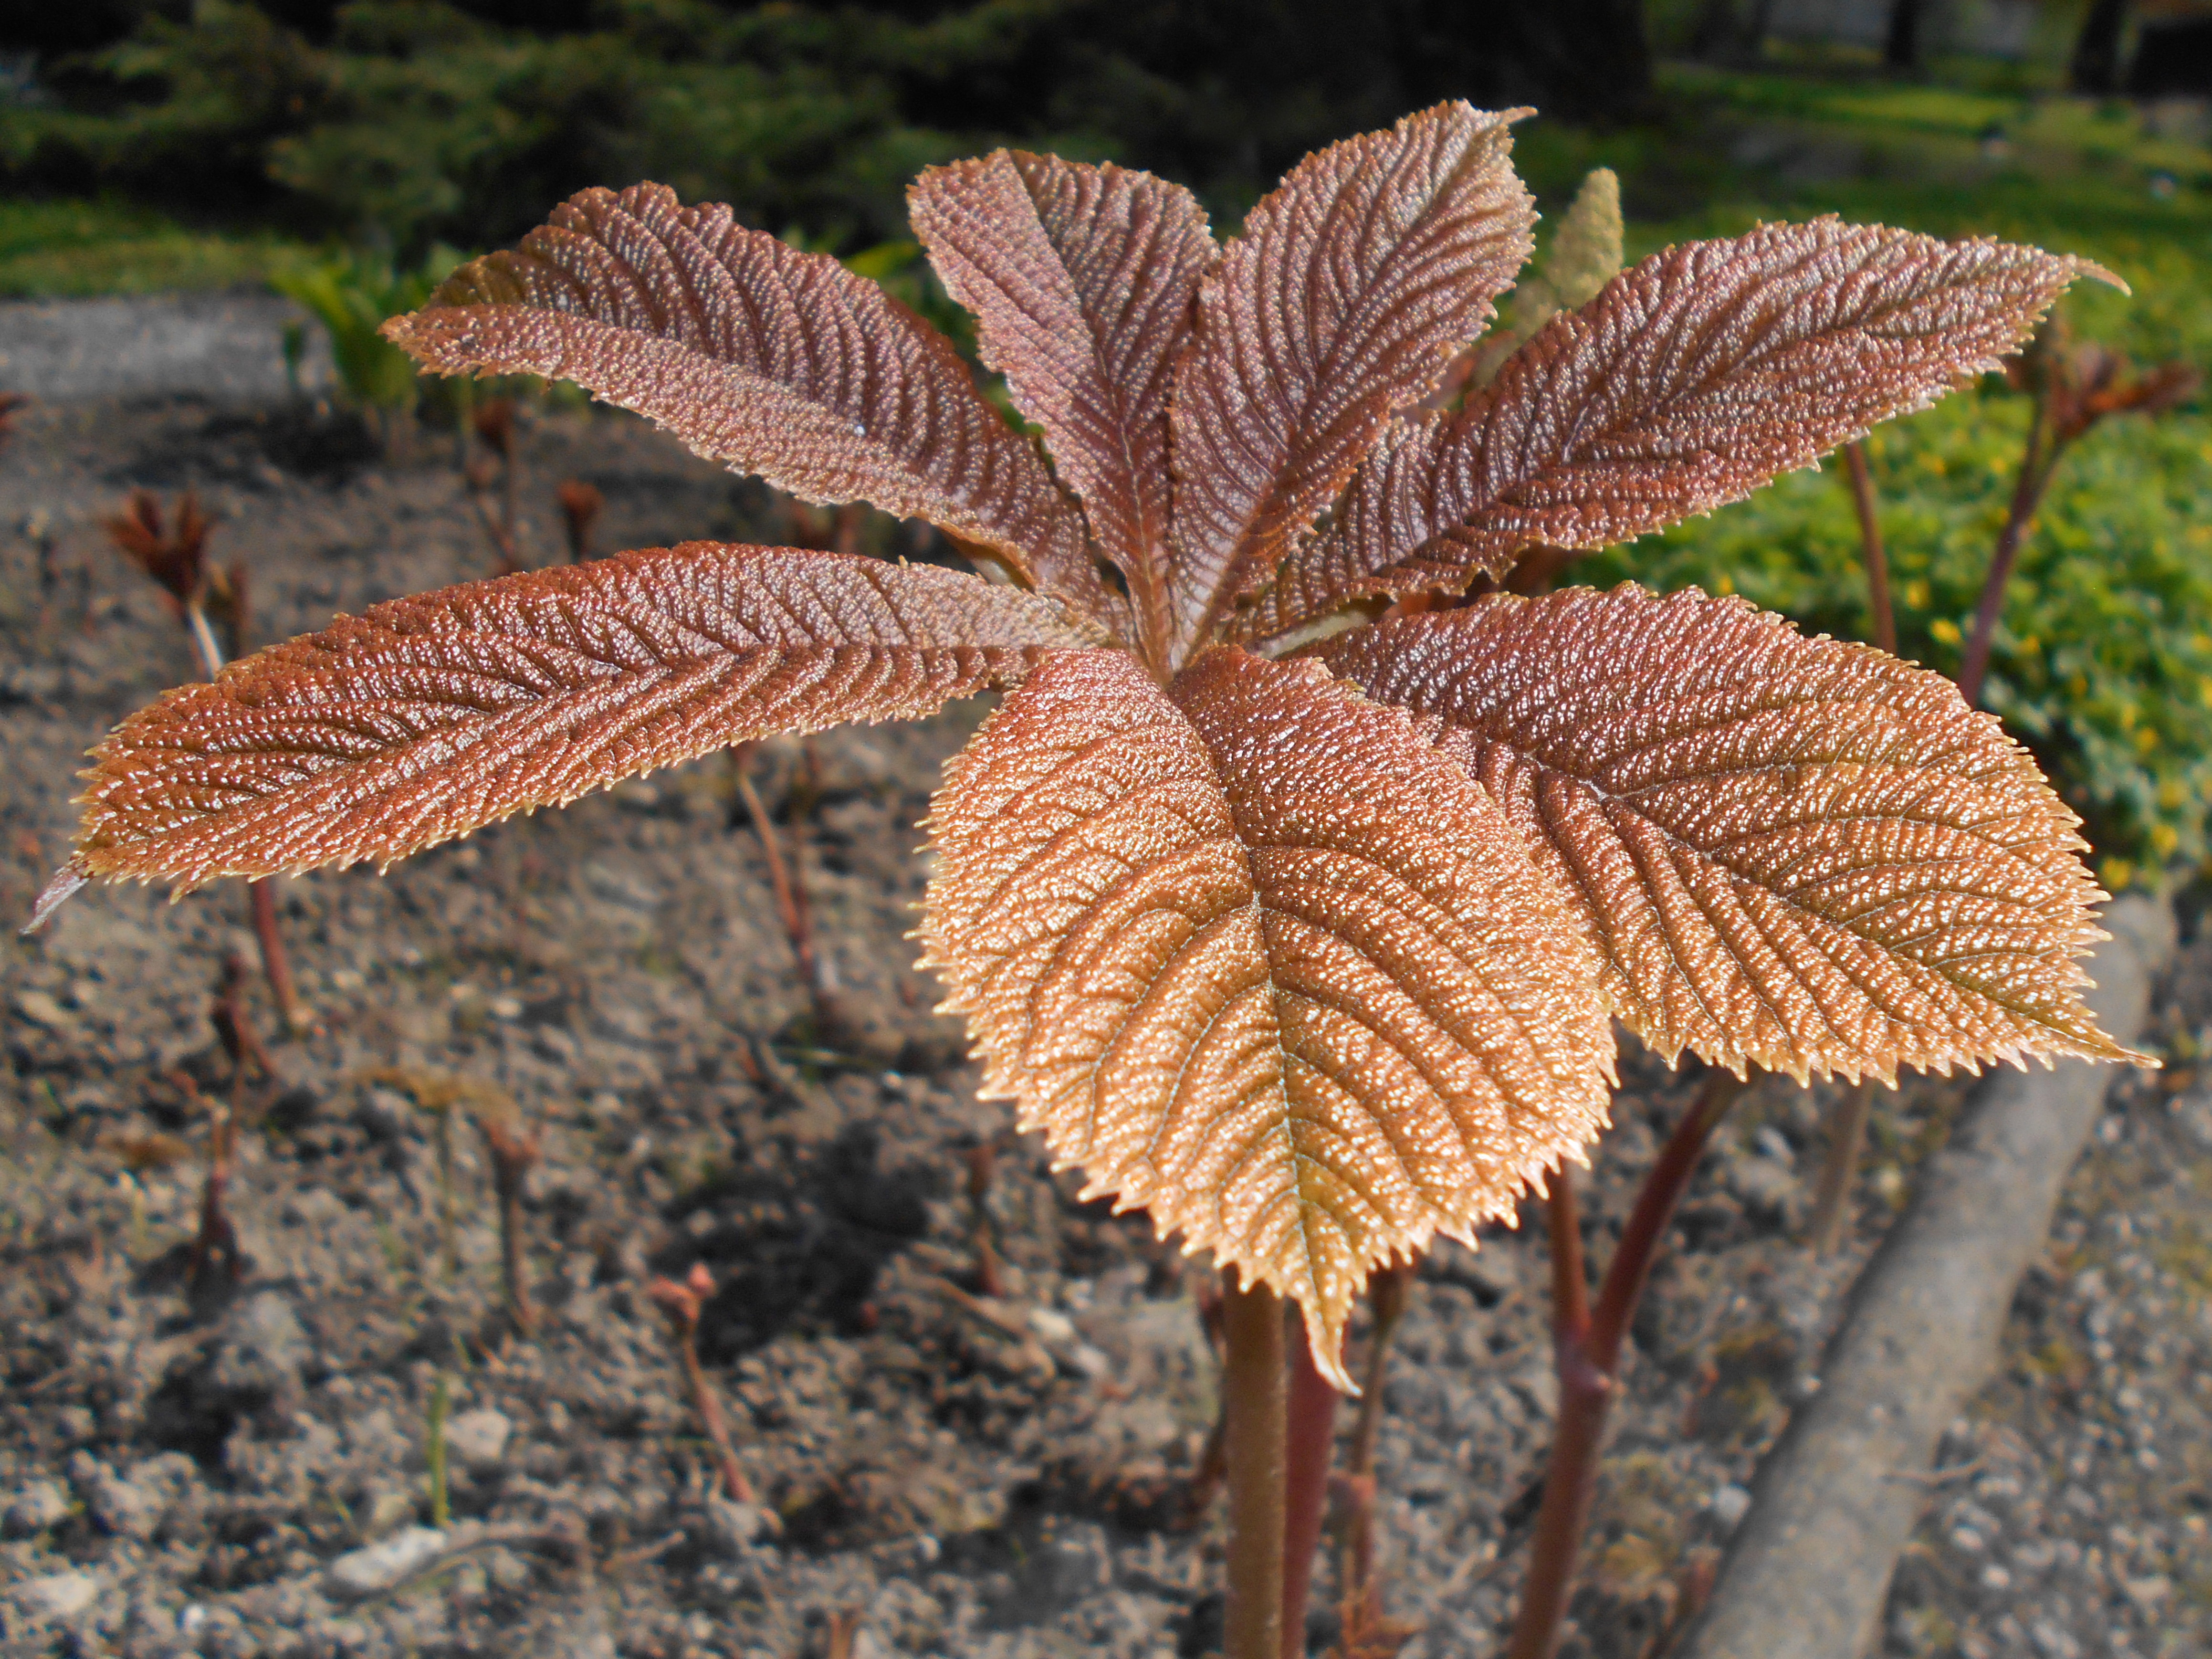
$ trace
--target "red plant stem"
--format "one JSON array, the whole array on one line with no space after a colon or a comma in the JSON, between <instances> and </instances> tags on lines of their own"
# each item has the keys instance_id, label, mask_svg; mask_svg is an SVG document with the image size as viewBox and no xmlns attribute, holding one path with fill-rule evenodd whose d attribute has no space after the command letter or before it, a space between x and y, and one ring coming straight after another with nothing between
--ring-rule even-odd
<instances>
[{"instance_id":1,"label":"red plant stem","mask_svg":"<svg viewBox=\"0 0 2212 1659\"><path fill-rule=\"evenodd\" d=\"M1874 1084L1870 1079L1860 1082L1839 1098L1831 1115L1830 1140L1826 1155L1810 1231L1810 1247L1814 1256L1830 1255L1839 1246L1850 1219L1850 1199L1870 1110Z\"/></svg>"},{"instance_id":2,"label":"red plant stem","mask_svg":"<svg viewBox=\"0 0 2212 1659\"><path fill-rule=\"evenodd\" d=\"M252 927L270 994L289 1032L296 1036L312 1029L313 1018L300 1000L278 927L273 893L262 880L247 880ZM216 679L226 665L202 606L194 601L185 605L185 626L200 654L207 678Z\"/></svg>"},{"instance_id":3,"label":"red plant stem","mask_svg":"<svg viewBox=\"0 0 2212 1659\"><path fill-rule=\"evenodd\" d=\"M694 1409L714 1450L726 1497L734 1503L752 1504L757 1499L734 1454L720 1403L699 1361L693 1334L687 1330L680 1342L682 1361Z\"/></svg>"},{"instance_id":4,"label":"red plant stem","mask_svg":"<svg viewBox=\"0 0 2212 1659\"><path fill-rule=\"evenodd\" d=\"M1389 1348L1403 1314L1418 1266L1411 1261L1379 1268L1370 1280L1369 1294L1373 1316L1362 1395L1353 1429L1347 1471L1349 1507L1344 1534L1340 1589L1347 1640L1360 1628L1380 1620L1379 1599L1376 1594L1374 1564L1375 1463Z\"/></svg>"},{"instance_id":5,"label":"red plant stem","mask_svg":"<svg viewBox=\"0 0 2212 1659\"><path fill-rule=\"evenodd\" d=\"M826 1039L843 1029L844 1020L830 977L815 949L810 908L804 887L787 863L769 813L750 776L750 744L732 750L736 785L762 848L779 912L813 1010L818 1033Z\"/></svg>"},{"instance_id":6,"label":"red plant stem","mask_svg":"<svg viewBox=\"0 0 2212 1659\"><path fill-rule=\"evenodd\" d=\"M1961 696L1970 707L1978 707L2002 608L2004 590L2063 444L2055 438L2045 449L2045 403L2039 396L2034 408L2030 434L2005 523L2000 532L1978 606L1972 633L1962 655L1956 683Z\"/></svg>"},{"instance_id":7,"label":"red plant stem","mask_svg":"<svg viewBox=\"0 0 2212 1659\"><path fill-rule=\"evenodd\" d=\"M1886 554L1879 524L1876 502L1863 441L1855 441L1844 446L1844 453L1848 481L1860 530L1863 562L1869 586L1873 642L1879 649L1893 655L1897 649L1897 637Z\"/></svg>"},{"instance_id":8,"label":"red plant stem","mask_svg":"<svg viewBox=\"0 0 2212 1659\"><path fill-rule=\"evenodd\" d=\"M1224 1659L1281 1659L1285 1532L1286 1401L1284 1313L1279 1297L1264 1285L1243 1290L1226 1273L1223 1278L1225 1361L1223 1382L1227 1414L1226 1451L1230 1516Z\"/></svg>"},{"instance_id":9,"label":"red plant stem","mask_svg":"<svg viewBox=\"0 0 2212 1659\"><path fill-rule=\"evenodd\" d=\"M1745 1085L1729 1073L1715 1069L1648 1174L1611 1260L1595 1307L1589 1304L1572 1193L1564 1168L1553 1187L1550 1208L1553 1255L1555 1366L1559 1383L1559 1414L1520 1610L1509 1652L1510 1659L1550 1659L1568 1601L1580 1539L1586 1522L1621 1345L1668 1222L1713 1130Z\"/></svg>"},{"instance_id":10,"label":"red plant stem","mask_svg":"<svg viewBox=\"0 0 2212 1659\"><path fill-rule=\"evenodd\" d=\"M289 1032L296 1036L313 1030L313 1019L299 997L279 930L274 896L267 878L246 882L251 905L252 921L266 980L279 1013Z\"/></svg>"},{"instance_id":11,"label":"red plant stem","mask_svg":"<svg viewBox=\"0 0 2212 1659\"><path fill-rule=\"evenodd\" d=\"M1337 1393L1315 1365L1302 1315L1290 1337L1286 1431L1286 1459L1281 1631L1282 1659L1299 1659L1305 1652L1306 1608L1322 1528L1332 1457Z\"/></svg>"},{"instance_id":12,"label":"red plant stem","mask_svg":"<svg viewBox=\"0 0 2212 1659\"><path fill-rule=\"evenodd\" d=\"M226 1279L235 1281L239 1266L236 1237L224 1203L231 1164L233 1111L228 1104L211 1106L209 1168L203 1191L198 1227L191 1257L187 1285L196 1294L207 1289L210 1271L218 1262Z\"/></svg>"}]
</instances>

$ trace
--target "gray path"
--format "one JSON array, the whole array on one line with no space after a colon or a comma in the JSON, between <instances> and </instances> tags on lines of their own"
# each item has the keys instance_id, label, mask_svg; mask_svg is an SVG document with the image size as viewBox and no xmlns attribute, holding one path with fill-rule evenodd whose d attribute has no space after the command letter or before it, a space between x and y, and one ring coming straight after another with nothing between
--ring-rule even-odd
<instances>
[{"instance_id":1,"label":"gray path","mask_svg":"<svg viewBox=\"0 0 2212 1659\"><path fill-rule=\"evenodd\" d=\"M196 393L218 403L264 403L288 392L280 339L285 325L304 315L291 301L252 289L209 293L0 303L0 390L22 392L50 404L105 397ZM330 384L328 345L319 327L310 325L303 380L311 390Z\"/></svg>"}]
</instances>

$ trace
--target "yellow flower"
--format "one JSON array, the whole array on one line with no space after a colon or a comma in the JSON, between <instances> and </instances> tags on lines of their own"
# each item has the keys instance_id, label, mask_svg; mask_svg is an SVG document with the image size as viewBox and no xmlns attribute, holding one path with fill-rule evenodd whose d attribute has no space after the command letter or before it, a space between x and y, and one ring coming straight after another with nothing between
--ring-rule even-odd
<instances>
[{"instance_id":1,"label":"yellow flower","mask_svg":"<svg viewBox=\"0 0 2212 1659\"><path fill-rule=\"evenodd\" d=\"M2148 832L2148 840L2153 849L2162 857L2169 855L2174 851L2178 844L2178 834L2172 826L2164 823L2153 824Z\"/></svg>"},{"instance_id":2,"label":"yellow flower","mask_svg":"<svg viewBox=\"0 0 2212 1659\"><path fill-rule=\"evenodd\" d=\"M1948 618L1937 618L1929 623L1929 633L1937 641L1947 645L1957 645L1961 638L1961 633L1957 625Z\"/></svg>"},{"instance_id":3,"label":"yellow flower","mask_svg":"<svg viewBox=\"0 0 2212 1659\"><path fill-rule=\"evenodd\" d=\"M2133 863L2124 859L2109 856L2100 865L2100 880L2108 892L2117 894L2125 890L2133 882L2135 872Z\"/></svg>"}]
</instances>

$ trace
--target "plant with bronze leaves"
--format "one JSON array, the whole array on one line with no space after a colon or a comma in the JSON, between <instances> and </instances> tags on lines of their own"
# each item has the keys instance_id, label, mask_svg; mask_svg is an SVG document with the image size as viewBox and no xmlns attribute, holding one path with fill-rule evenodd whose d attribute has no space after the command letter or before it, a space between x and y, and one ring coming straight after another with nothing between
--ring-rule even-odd
<instances>
[{"instance_id":1,"label":"plant with bronze leaves","mask_svg":"<svg viewBox=\"0 0 2212 1659\"><path fill-rule=\"evenodd\" d=\"M1187 191L1146 174L1007 151L925 173L911 194L915 230L1051 460L996 415L945 338L862 278L651 185L577 195L517 248L469 264L387 335L437 371L568 378L793 495L933 520L998 580L832 552L695 543L476 583L381 605L163 697L97 750L80 842L41 911L94 876L178 883L397 857L637 773L767 734L923 714L987 688L1008 695L947 772L929 823L937 861L921 933L985 1060L985 1085L1103 1194L1212 1255L1226 1278L1231 1653L1272 1659L1302 1616L1285 1595L1285 1300L1318 1374L1341 1389L1346 1313L1370 1274L1445 1233L1466 1237L1587 1146L1606 1120L1617 1014L1665 1056L1857 1076L2041 1054L2118 1057L2077 995L2098 899L2070 815L2021 751L1940 677L1703 593L1571 591L1393 616L1394 598L1461 592L1528 547L1605 545L1717 507L1998 361L2084 266L2028 248L1816 222L1657 253L1539 327L1456 411L1414 412L1528 254L1533 210L1508 161L1510 116L1448 104L1308 157L1223 245Z\"/></svg>"}]
</instances>

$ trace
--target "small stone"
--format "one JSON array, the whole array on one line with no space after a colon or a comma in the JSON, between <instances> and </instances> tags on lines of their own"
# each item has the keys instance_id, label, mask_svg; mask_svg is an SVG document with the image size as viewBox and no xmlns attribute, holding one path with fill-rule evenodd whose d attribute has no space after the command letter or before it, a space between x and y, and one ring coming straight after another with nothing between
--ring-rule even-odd
<instances>
[{"instance_id":1,"label":"small stone","mask_svg":"<svg viewBox=\"0 0 2212 1659\"><path fill-rule=\"evenodd\" d=\"M228 1395L268 1399L295 1384L313 1351L309 1338L284 1296L270 1289L252 1294L234 1305L224 1319L222 1333L215 1350L209 1378L214 1388Z\"/></svg>"},{"instance_id":2,"label":"small stone","mask_svg":"<svg viewBox=\"0 0 2212 1659\"><path fill-rule=\"evenodd\" d=\"M2145 1613L2149 1613L2172 1596L2173 1587L2171 1579L2162 1575L2124 1580L2123 1588L2129 1599Z\"/></svg>"},{"instance_id":3,"label":"small stone","mask_svg":"<svg viewBox=\"0 0 2212 1659\"><path fill-rule=\"evenodd\" d=\"M1999 1591L2009 1589L2013 1582L2011 1573L2002 1566L1992 1564L1985 1566L1981 1575L1981 1583L1984 1589Z\"/></svg>"},{"instance_id":4,"label":"small stone","mask_svg":"<svg viewBox=\"0 0 2212 1659\"><path fill-rule=\"evenodd\" d=\"M41 1533L64 1521L70 1512L70 1501L67 1491L59 1481L48 1480L32 1482L16 1492L0 1515L0 1529L9 1537L27 1537Z\"/></svg>"},{"instance_id":5,"label":"small stone","mask_svg":"<svg viewBox=\"0 0 2212 1659\"><path fill-rule=\"evenodd\" d=\"M709 1495L705 1503L707 1528L714 1542L726 1551L743 1551L779 1528L772 1514L761 1504L734 1502L717 1495Z\"/></svg>"},{"instance_id":6,"label":"small stone","mask_svg":"<svg viewBox=\"0 0 2212 1659\"><path fill-rule=\"evenodd\" d=\"M1708 1510L1723 1529L1732 1530L1741 1522L1752 1505L1752 1495L1746 1487L1729 1482L1717 1488L1708 1501Z\"/></svg>"},{"instance_id":7,"label":"small stone","mask_svg":"<svg viewBox=\"0 0 2212 1659\"><path fill-rule=\"evenodd\" d=\"M391 1588L434 1559L447 1547L447 1534L443 1531L411 1525L379 1542L335 1559L326 1571L326 1578L333 1591L356 1599Z\"/></svg>"},{"instance_id":8,"label":"small stone","mask_svg":"<svg viewBox=\"0 0 2212 1659\"><path fill-rule=\"evenodd\" d=\"M1950 1540L1954 1547L1965 1553L1978 1553L1984 1547L1985 1541L1981 1534L1970 1527L1962 1526L1954 1528L1950 1535Z\"/></svg>"},{"instance_id":9,"label":"small stone","mask_svg":"<svg viewBox=\"0 0 2212 1659\"><path fill-rule=\"evenodd\" d=\"M512 1432L513 1424L506 1415L492 1408L479 1408L459 1413L447 1421L445 1432L447 1447L462 1463L478 1469L498 1464Z\"/></svg>"},{"instance_id":10,"label":"small stone","mask_svg":"<svg viewBox=\"0 0 2212 1659\"><path fill-rule=\"evenodd\" d=\"M13 1595L29 1617L48 1620L65 1620L86 1610L99 1595L99 1581L88 1571L71 1571L26 1580L14 1587Z\"/></svg>"},{"instance_id":11,"label":"small stone","mask_svg":"<svg viewBox=\"0 0 2212 1659\"><path fill-rule=\"evenodd\" d=\"M1056 1310L1042 1307L1032 1307L1028 1310L1027 1321L1032 1330L1047 1343L1066 1344L1076 1339L1076 1329L1072 1321Z\"/></svg>"},{"instance_id":12,"label":"small stone","mask_svg":"<svg viewBox=\"0 0 2212 1659\"><path fill-rule=\"evenodd\" d=\"M73 1022L70 1015L53 996L40 991L27 990L18 994L15 1000L15 1008L24 1019L51 1031L64 1031L69 1030Z\"/></svg>"},{"instance_id":13,"label":"small stone","mask_svg":"<svg viewBox=\"0 0 2212 1659\"><path fill-rule=\"evenodd\" d=\"M405 1097L392 1090L373 1086L364 1091L355 1113L355 1122L374 1139L381 1142L394 1141L404 1136L416 1115Z\"/></svg>"}]
</instances>

